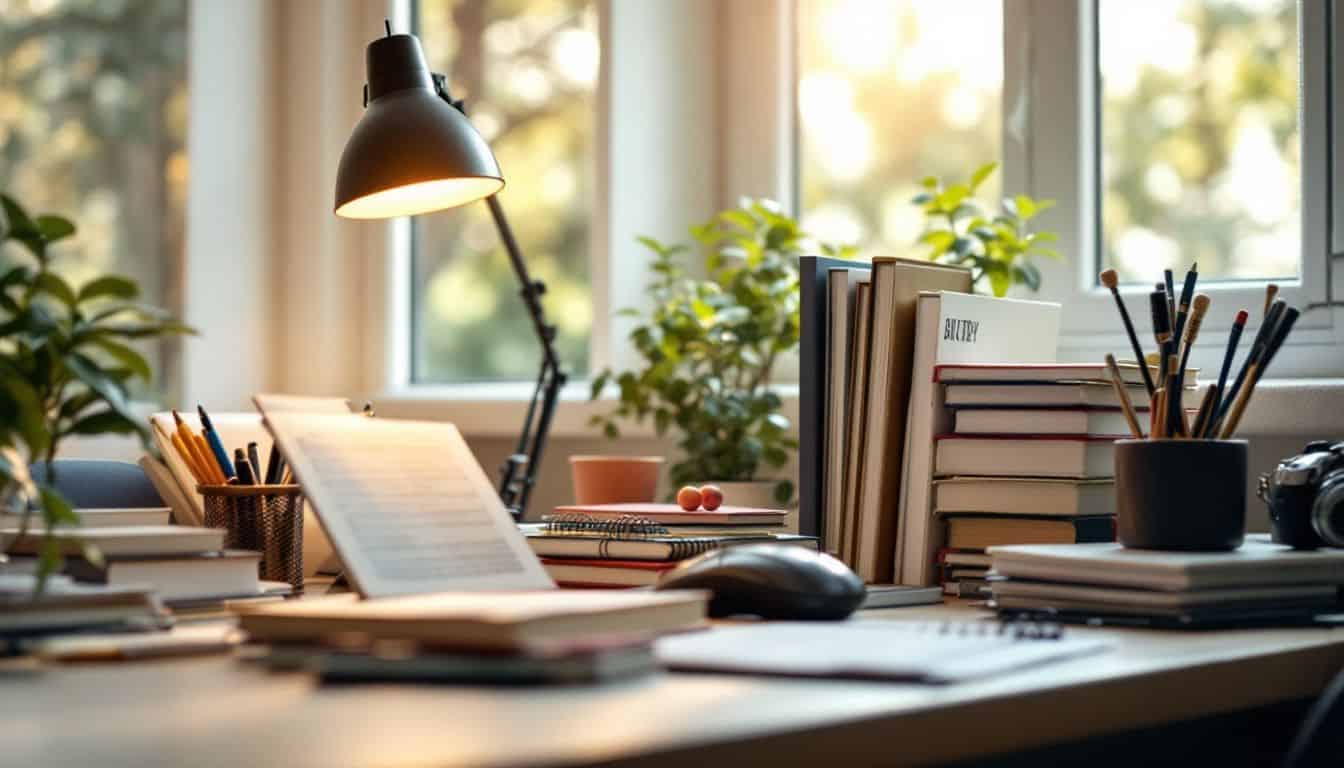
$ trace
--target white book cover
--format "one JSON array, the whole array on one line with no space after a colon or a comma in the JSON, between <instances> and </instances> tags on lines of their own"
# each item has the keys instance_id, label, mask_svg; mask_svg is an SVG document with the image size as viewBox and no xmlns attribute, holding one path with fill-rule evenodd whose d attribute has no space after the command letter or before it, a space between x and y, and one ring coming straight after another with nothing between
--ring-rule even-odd
<instances>
[{"instance_id":1,"label":"white book cover","mask_svg":"<svg viewBox=\"0 0 1344 768\"><path fill-rule=\"evenodd\" d=\"M1059 304L944 292L921 295L916 317L915 346L905 448L896 559L899 564L899 581L904 584L931 585L935 583L934 557L941 538L932 505L932 488L935 436L952 430L952 412L943 405L941 386L934 381L937 365L980 363L1055 363L1062 311Z\"/></svg>"}]
</instances>

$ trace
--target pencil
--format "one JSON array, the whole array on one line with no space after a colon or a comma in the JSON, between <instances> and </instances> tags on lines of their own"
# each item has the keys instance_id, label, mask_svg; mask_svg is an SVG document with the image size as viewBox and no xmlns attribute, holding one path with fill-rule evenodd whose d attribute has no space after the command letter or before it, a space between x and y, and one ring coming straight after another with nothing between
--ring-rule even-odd
<instances>
[{"instance_id":1,"label":"pencil","mask_svg":"<svg viewBox=\"0 0 1344 768\"><path fill-rule=\"evenodd\" d=\"M1143 439L1144 435L1131 400L1128 394L1127 387L1121 376L1114 356L1108 353L1105 357L1106 365L1123 412L1133 435L1137 439Z\"/></svg>"},{"instance_id":2,"label":"pencil","mask_svg":"<svg viewBox=\"0 0 1344 768\"><path fill-rule=\"evenodd\" d=\"M1182 426L1180 413L1181 407L1181 395L1178 385L1178 375L1177 371L1178 359L1174 352L1175 348L1173 342L1168 342L1167 347L1170 351L1168 355L1166 387L1166 397L1164 403L1164 413L1165 421L1164 434L1168 437L1176 437L1181 434Z\"/></svg>"},{"instance_id":3,"label":"pencil","mask_svg":"<svg viewBox=\"0 0 1344 768\"><path fill-rule=\"evenodd\" d=\"M210 481L202 475L193 455L186 447L182 440L181 435L173 433L170 438L171 444L186 465L189 471L197 483L206 484Z\"/></svg>"},{"instance_id":4,"label":"pencil","mask_svg":"<svg viewBox=\"0 0 1344 768\"><path fill-rule=\"evenodd\" d=\"M1296 308L1287 308L1282 312L1270 339L1266 343L1259 360L1248 377L1248 381L1227 419L1221 437L1226 440L1235 433L1244 412L1262 375L1283 343L1300 313Z\"/></svg>"},{"instance_id":5,"label":"pencil","mask_svg":"<svg viewBox=\"0 0 1344 768\"><path fill-rule=\"evenodd\" d=\"M198 461L203 469L209 476L213 484L222 485L227 483L227 479L223 474L215 460L203 436L197 434L193 434L192 444Z\"/></svg>"},{"instance_id":6,"label":"pencil","mask_svg":"<svg viewBox=\"0 0 1344 768\"><path fill-rule=\"evenodd\" d=\"M1109 269L1100 273L1099 278L1102 284L1110 290L1114 298L1133 351L1135 361L1139 365L1145 386L1150 399L1156 389L1143 351L1126 306L1118 290L1118 277L1115 269Z\"/></svg>"},{"instance_id":7,"label":"pencil","mask_svg":"<svg viewBox=\"0 0 1344 768\"><path fill-rule=\"evenodd\" d=\"M1197 439L1204 437L1204 428L1209 418L1213 403L1216 402L1216 396L1217 388L1211 385L1206 390L1196 415L1195 421L1190 431L1190 436Z\"/></svg>"},{"instance_id":8,"label":"pencil","mask_svg":"<svg viewBox=\"0 0 1344 768\"><path fill-rule=\"evenodd\" d=\"M1164 272L1164 286L1167 303L1167 311L1169 327L1174 327L1174 322L1176 311L1175 302L1174 275L1172 269L1166 269Z\"/></svg>"},{"instance_id":9,"label":"pencil","mask_svg":"<svg viewBox=\"0 0 1344 768\"><path fill-rule=\"evenodd\" d=\"M207 460L208 452L202 453L197 442L200 438L174 408L171 412L183 445L195 460L197 470L205 484L212 484L218 481L213 470L213 460Z\"/></svg>"},{"instance_id":10,"label":"pencil","mask_svg":"<svg viewBox=\"0 0 1344 768\"><path fill-rule=\"evenodd\" d=\"M1150 435L1154 438L1160 438L1164 437L1165 427L1165 415L1166 393L1165 387L1159 387L1156 393L1154 402L1150 405L1150 413L1152 425L1150 429Z\"/></svg>"},{"instance_id":11,"label":"pencil","mask_svg":"<svg viewBox=\"0 0 1344 768\"><path fill-rule=\"evenodd\" d=\"M1173 398L1175 408L1187 435L1191 436L1188 431L1187 417L1183 404L1183 397L1185 382L1184 377L1190 354L1210 303L1209 296L1201 293L1194 298L1192 310L1179 320L1184 329L1184 340L1180 338L1180 331L1176 335L1176 343L1180 345L1181 351L1175 372L1176 376Z\"/></svg>"},{"instance_id":12,"label":"pencil","mask_svg":"<svg viewBox=\"0 0 1344 768\"><path fill-rule=\"evenodd\" d=\"M1274 283L1266 284L1264 306L1263 305L1262 317L1267 315L1280 289L1278 285Z\"/></svg>"}]
</instances>

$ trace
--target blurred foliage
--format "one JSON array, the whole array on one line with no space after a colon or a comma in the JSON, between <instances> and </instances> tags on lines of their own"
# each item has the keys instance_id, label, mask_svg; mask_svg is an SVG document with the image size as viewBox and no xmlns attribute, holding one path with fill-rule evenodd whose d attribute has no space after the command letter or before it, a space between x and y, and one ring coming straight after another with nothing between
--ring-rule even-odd
<instances>
[{"instance_id":1,"label":"blurred foliage","mask_svg":"<svg viewBox=\"0 0 1344 768\"><path fill-rule=\"evenodd\" d=\"M592 308L589 269L589 231L592 203L596 76L600 49L594 0L419 0L419 31L431 68L447 75L453 97L464 99L471 120L495 152L508 184L499 196L534 278L546 282L545 309L558 328L557 350L567 370L579 376L587 375ZM540 353L513 274L485 205L477 204L415 218L413 377L418 382L533 380Z\"/></svg>"},{"instance_id":2,"label":"blurred foliage","mask_svg":"<svg viewBox=\"0 0 1344 768\"><path fill-rule=\"evenodd\" d=\"M617 439L621 420L652 420L659 437L675 427L684 459L669 468L673 486L710 481L751 481L765 468L781 469L798 445L770 382L777 359L798 347L800 328L798 257L810 246L809 237L773 201L749 199L690 230L699 247L700 265L707 279L693 278L682 260L691 249L683 244L666 244L644 236L638 241L653 253L652 279L644 307L621 310L620 314L641 319L628 336L643 362L640 369L617 373L606 369L592 379L591 398L597 399L610 381L619 386L619 403L610 414L594 416L591 423ZM776 498L783 504L792 500L793 484L786 480L776 484ZM823 254L850 259L854 249L822 246Z\"/></svg>"},{"instance_id":3,"label":"blurred foliage","mask_svg":"<svg viewBox=\"0 0 1344 768\"><path fill-rule=\"evenodd\" d=\"M997 168L997 163L989 163L978 168L966 183L956 182L945 185L937 177L927 176L922 182L925 191L914 197L911 202L921 207L928 220L926 231L918 240L931 246L928 259L971 268L974 286L983 288L983 282L987 282L994 296L1003 297L1013 285L1021 284L1033 291L1039 290L1042 281L1039 270L1027 257L1037 255L1058 258L1059 252L1043 244L1057 241L1057 234L1051 231L1029 232L1029 221L1055 204L1053 200L1037 200L1025 195L1003 198L1001 212L990 216L973 196Z\"/></svg>"},{"instance_id":4,"label":"blurred foliage","mask_svg":"<svg viewBox=\"0 0 1344 768\"><path fill-rule=\"evenodd\" d=\"M181 262L185 244L185 205L188 169L185 141L187 126L187 0L0 0L0 187L37 209L67 211L81 223L79 234L64 240L50 255L52 269L75 288L106 272L125 274L135 280L153 303L181 309ZM169 395L178 388L176 358L179 347L175 340L141 339L132 345L167 375L153 391L137 379L131 392L137 397Z\"/></svg>"},{"instance_id":5,"label":"blurred foliage","mask_svg":"<svg viewBox=\"0 0 1344 768\"><path fill-rule=\"evenodd\" d=\"M1103 216L1103 267L1114 267L1126 282L1148 282L1165 267L1181 270L1197 260L1202 278L1292 277L1298 273L1300 248L1297 4L1291 0L1174 0L1162 4L1101 0L1099 45L1102 70Z\"/></svg>"},{"instance_id":6,"label":"blurred foliage","mask_svg":"<svg viewBox=\"0 0 1344 768\"><path fill-rule=\"evenodd\" d=\"M137 301L141 291L133 280L115 275L98 276L77 289L51 269L48 247L75 234L74 223L57 215L30 216L11 196L0 194L3 221L0 225L0 243L20 244L27 255L14 260L12 248L0 254L0 510L23 514L25 530L32 512L40 509L45 533L40 560L40 586L61 563L61 550L56 537L79 522L79 516L55 489L53 460L64 437L113 433L137 435L146 449L150 449L148 428L128 409L129 381L151 381L151 364L129 344L191 331L160 309ZM49 470L41 480L31 478L26 467L39 460L48 462ZM99 554L89 549L85 555L96 562Z\"/></svg>"},{"instance_id":7,"label":"blurred foliage","mask_svg":"<svg viewBox=\"0 0 1344 768\"><path fill-rule=\"evenodd\" d=\"M967 158L999 158L1001 150L1002 3L982 0L799 0L797 5L799 37L799 175L803 226L818 238L858 244L862 253L915 257L911 245L924 230L924 217L908 201L922 190L920 180L926 176L963 177L973 169ZM982 191L991 199L999 197L998 178L988 178Z\"/></svg>"}]
</instances>

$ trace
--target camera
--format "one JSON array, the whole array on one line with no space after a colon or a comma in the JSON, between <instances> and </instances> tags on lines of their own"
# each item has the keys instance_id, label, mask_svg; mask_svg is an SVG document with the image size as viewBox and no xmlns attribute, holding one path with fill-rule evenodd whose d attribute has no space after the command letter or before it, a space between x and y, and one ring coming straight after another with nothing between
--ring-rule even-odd
<instances>
[{"instance_id":1,"label":"camera","mask_svg":"<svg viewBox=\"0 0 1344 768\"><path fill-rule=\"evenodd\" d=\"M1344 547L1344 442L1317 441L1308 444L1302 454L1281 461L1273 472L1262 474L1259 480L1258 496L1267 504L1271 521L1274 541L1300 549L1312 549L1324 546Z\"/></svg>"}]
</instances>

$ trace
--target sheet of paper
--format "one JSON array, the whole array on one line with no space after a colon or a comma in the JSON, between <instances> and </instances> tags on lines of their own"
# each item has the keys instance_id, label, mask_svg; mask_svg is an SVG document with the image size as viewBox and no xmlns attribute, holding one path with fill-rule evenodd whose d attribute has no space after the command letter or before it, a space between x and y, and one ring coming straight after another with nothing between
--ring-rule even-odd
<instances>
[{"instance_id":1,"label":"sheet of paper","mask_svg":"<svg viewBox=\"0 0 1344 768\"><path fill-rule=\"evenodd\" d=\"M267 411L266 420L345 567L347 578L367 598L457 590L530 589L554 587L494 490L493 486L454 426L445 423L404 421L348 415Z\"/></svg>"}]
</instances>

